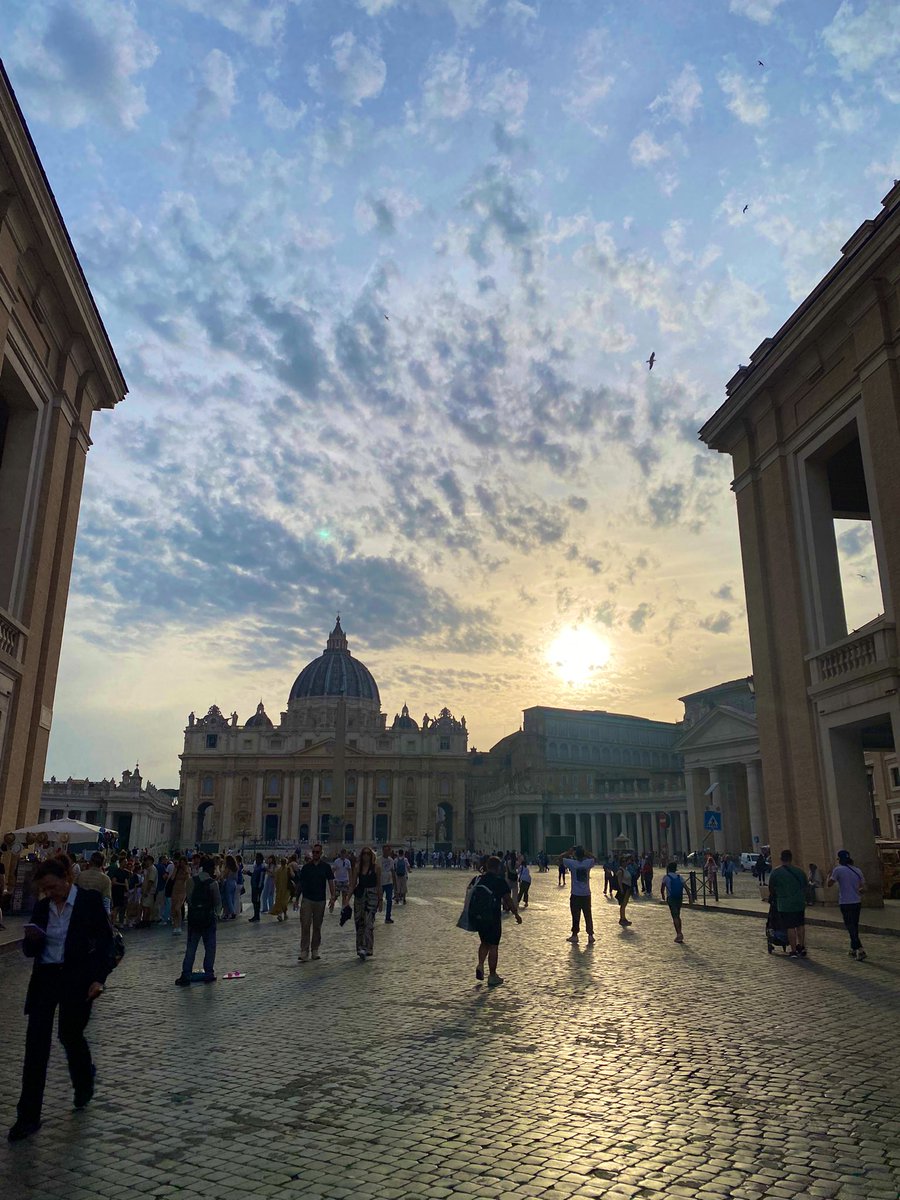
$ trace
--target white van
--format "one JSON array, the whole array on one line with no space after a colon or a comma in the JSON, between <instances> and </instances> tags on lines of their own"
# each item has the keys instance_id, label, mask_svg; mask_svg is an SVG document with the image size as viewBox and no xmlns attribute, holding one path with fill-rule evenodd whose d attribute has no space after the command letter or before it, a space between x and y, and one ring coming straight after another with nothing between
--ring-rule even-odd
<instances>
[{"instance_id":1,"label":"white van","mask_svg":"<svg viewBox=\"0 0 900 1200\"><path fill-rule=\"evenodd\" d=\"M740 864L742 869L747 870L753 870L759 857L759 852L745 852L740 854Z\"/></svg>"}]
</instances>

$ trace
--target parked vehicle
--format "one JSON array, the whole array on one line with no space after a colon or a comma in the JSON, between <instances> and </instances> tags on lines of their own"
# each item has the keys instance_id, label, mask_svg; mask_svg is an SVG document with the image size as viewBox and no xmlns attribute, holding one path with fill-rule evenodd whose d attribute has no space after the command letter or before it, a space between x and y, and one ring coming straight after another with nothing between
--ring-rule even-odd
<instances>
[{"instance_id":1,"label":"parked vehicle","mask_svg":"<svg viewBox=\"0 0 900 1200\"><path fill-rule=\"evenodd\" d=\"M740 865L743 870L753 870L760 855L758 852L743 852L740 856Z\"/></svg>"}]
</instances>

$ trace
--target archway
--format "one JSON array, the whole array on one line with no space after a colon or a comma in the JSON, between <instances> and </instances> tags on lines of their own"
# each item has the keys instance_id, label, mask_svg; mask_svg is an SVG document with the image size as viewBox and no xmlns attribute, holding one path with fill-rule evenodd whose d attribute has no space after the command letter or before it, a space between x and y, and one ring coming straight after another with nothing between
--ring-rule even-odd
<instances>
[{"instance_id":1,"label":"archway","mask_svg":"<svg viewBox=\"0 0 900 1200\"><path fill-rule=\"evenodd\" d=\"M198 806L196 823L195 840L195 844L202 844L204 840L204 827L208 811L214 806L210 800L202 803Z\"/></svg>"}]
</instances>

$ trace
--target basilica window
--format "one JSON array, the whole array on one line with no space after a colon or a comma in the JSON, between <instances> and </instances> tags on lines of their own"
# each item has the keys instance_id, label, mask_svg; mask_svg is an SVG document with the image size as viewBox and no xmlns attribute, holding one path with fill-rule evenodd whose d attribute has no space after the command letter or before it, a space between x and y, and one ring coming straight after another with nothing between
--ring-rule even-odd
<instances>
[{"instance_id":1,"label":"basilica window","mask_svg":"<svg viewBox=\"0 0 900 1200\"><path fill-rule=\"evenodd\" d=\"M241 797L249 797L250 793L250 781L249 777L242 777L240 784L239 793Z\"/></svg>"},{"instance_id":2,"label":"basilica window","mask_svg":"<svg viewBox=\"0 0 900 1200\"><path fill-rule=\"evenodd\" d=\"M450 750L451 746L450 737L441 737L439 747L440 750Z\"/></svg>"},{"instance_id":3,"label":"basilica window","mask_svg":"<svg viewBox=\"0 0 900 1200\"><path fill-rule=\"evenodd\" d=\"M206 748L217 748L218 742L218 735L214 734L206 734Z\"/></svg>"},{"instance_id":4,"label":"basilica window","mask_svg":"<svg viewBox=\"0 0 900 1200\"><path fill-rule=\"evenodd\" d=\"M413 777L406 777L405 786L405 793L408 795L414 795L416 791L415 781Z\"/></svg>"},{"instance_id":5,"label":"basilica window","mask_svg":"<svg viewBox=\"0 0 900 1200\"><path fill-rule=\"evenodd\" d=\"M440 778L439 787L441 797L449 796L451 793L451 780L445 776Z\"/></svg>"},{"instance_id":6,"label":"basilica window","mask_svg":"<svg viewBox=\"0 0 900 1200\"><path fill-rule=\"evenodd\" d=\"M267 777L266 788L267 795L277 795L280 791L280 777L276 774L271 774Z\"/></svg>"},{"instance_id":7,"label":"basilica window","mask_svg":"<svg viewBox=\"0 0 900 1200\"><path fill-rule=\"evenodd\" d=\"M312 791L312 778L309 774L302 776L301 787L301 795L304 797L311 797Z\"/></svg>"},{"instance_id":8,"label":"basilica window","mask_svg":"<svg viewBox=\"0 0 900 1200\"><path fill-rule=\"evenodd\" d=\"M205 796L212 796L214 793L214 778L210 775L203 777L201 785L201 793Z\"/></svg>"},{"instance_id":9,"label":"basilica window","mask_svg":"<svg viewBox=\"0 0 900 1200\"><path fill-rule=\"evenodd\" d=\"M377 795L382 796L389 795L390 791L390 778L385 775L379 775L377 778L376 787Z\"/></svg>"},{"instance_id":10,"label":"basilica window","mask_svg":"<svg viewBox=\"0 0 900 1200\"><path fill-rule=\"evenodd\" d=\"M332 778L331 774L324 774L321 781L322 785L322 793L323 797L330 797L332 793Z\"/></svg>"},{"instance_id":11,"label":"basilica window","mask_svg":"<svg viewBox=\"0 0 900 1200\"><path fill-rule=\"evenodd\" d=\"M346 776L345 789L345 795L348 797L355 797L357 792L357 779L355 775L349 774Z\"/></svg>"}]
</instances>

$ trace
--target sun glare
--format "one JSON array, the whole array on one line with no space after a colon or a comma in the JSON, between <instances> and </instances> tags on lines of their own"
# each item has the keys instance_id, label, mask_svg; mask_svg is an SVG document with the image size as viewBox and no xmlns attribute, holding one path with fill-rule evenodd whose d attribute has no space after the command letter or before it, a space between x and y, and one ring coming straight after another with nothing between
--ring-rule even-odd
<instances>
[{"instance_id":1,"label":"sun glare","mask_svg":"<svg viewBox=\"0 0 900 1200\"><path fill-rule=\"evenodd\" d=\"M574 685L581 685L589 681L593 674L608 663L611 653L610 644L587 628L569 628L560 632L547 649L547 661L562 681Z\"/></svg>"}]
</instances>

